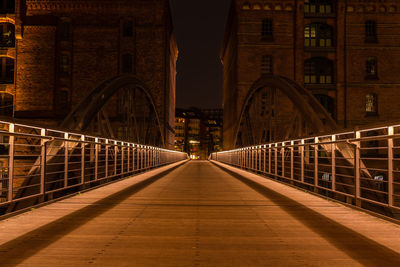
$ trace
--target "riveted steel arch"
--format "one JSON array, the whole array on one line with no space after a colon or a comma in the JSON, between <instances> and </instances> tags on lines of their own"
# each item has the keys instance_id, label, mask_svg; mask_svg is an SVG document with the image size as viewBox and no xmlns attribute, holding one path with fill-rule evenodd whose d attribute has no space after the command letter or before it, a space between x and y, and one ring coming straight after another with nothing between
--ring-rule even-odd
<instances>
[{"instance_id":1,"label":"riveted steel arch","mask_svg":"<svg viewBox=\"0 0 400 267\"><path fill-rule=\"evenodd\" d=\"M234 138L234 143L235 147L252 145L298 137L306 134L304 128L307 128L309 132L315 134L335 130L337 126L334 120L326 110L310 92L293 81L283 76L265 75L253 83L244 101L238 122L236 126ZM271 121L276 121L280 121L279 127L280 133L271 137L272 126ZM277 120L277 113L286 111L284 109L292 109L283 116ZM276 95L280 95L280 99L286 98L280 103L276 103ZM290 132L294 127L303 129Z\"/></svg>"},{"instance_id":2,"label":"riveted steel arch","mask_svg":"<svg viewBox=\"0 0 400 267\"><path fill-rule=\"evenodd\" d=\"M122 90L127 92L136 90L143 94L148 102L149 109L151 110L156 125L157 131L160 136L160 143L148 143L151 145L165 146L165 142L163 134L163 130L157 109L149 88L146 84L136 77L132 75L120 75L104 82L92 91L86 98L82 100L66 118L60 127L71 129L82 132L86 132L91 124L102 109L112 97ZM145 141L140 139L135 142L145 144ZM133 105L141 104L136 101L129 104ZM126 141L132 141L131 139Z\"/></svg>"}]
</instances>

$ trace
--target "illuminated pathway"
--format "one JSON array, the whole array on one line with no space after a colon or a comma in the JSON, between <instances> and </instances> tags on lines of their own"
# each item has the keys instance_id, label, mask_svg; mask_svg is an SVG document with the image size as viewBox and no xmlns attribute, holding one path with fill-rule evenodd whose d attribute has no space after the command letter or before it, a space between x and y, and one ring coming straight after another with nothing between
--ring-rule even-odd
<instances>
[{"instance_id":1,"label":"illuminated pathway","mask_svg":"<svg viewBox=\"0 0 400 267\"><path fill-rule=\"evenodd\" d=\"M239 266L322 266L400 266L400 226L344 206L251 174L245 176L253 181L244 183L213 164L205 161L195 161L176 168L166 175L141 189L131 185L149 177L151 173L135 177L64 200L0 222L0 266L12 266L18 264L25 266ZM253 182L262 182L262 186ZM122 188L128 188L116 194Z\"/></svg>"}]
</instances>

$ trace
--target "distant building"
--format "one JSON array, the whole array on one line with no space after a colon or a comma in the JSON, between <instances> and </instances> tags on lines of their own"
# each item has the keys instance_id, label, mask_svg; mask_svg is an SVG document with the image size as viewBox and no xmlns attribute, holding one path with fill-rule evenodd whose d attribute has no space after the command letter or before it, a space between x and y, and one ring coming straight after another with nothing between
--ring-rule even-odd
<instances>
[{"instance_id":1,"label":"distant building","mask_svg":"<svg viewBox=\"0 0 400 267\"><path fill-rule=\"evenodd\" d=\"M222 150L222 110L216 109L201 110L196 108L191 108L189 109L176 109L175 126L175 150L186 152L190 155L192 159L207 159L210 153Z\"/></svg>"},{"instance_id":2,"label":"distant building","mask_svg":"<svg viewBox=\"0 0 400 267\"><path fill-rule=\"evenodd\" d=\"M391 120L400 119L400 110L398 106L400 99L399 89L400 79L400 2L393 0L381 1L335 0L269 0L265 1L251 0L233 0L226 31L221 57L224 67L224 142L228 147L233 145L234 130L249 89L254 82L263 75L273 74L289 78L309 90L341 127L349 128L359 125Z\"/></svg>"}]
</instances>

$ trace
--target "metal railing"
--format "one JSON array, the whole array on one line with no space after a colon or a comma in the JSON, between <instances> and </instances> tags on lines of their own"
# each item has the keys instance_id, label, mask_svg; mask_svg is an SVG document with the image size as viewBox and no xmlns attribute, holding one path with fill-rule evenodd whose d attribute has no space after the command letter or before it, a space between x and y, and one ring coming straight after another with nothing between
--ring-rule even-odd
<instances>
[{"instance_id":1,"label":"metal railing","mask_svg":"<svg viewBox=\"0 0 400 267\"><path fill-rule=\"evenodd\" d=\"M263 174L267 176L322 195L393 217L398 217L400 209L400 125L389 126L321 136L260 145L213 153L209 159L232 165L247 170Z\"/></svg>"},{"instance_id":2,"label":"metal railing","mask_svg":"<svg viewBox=\"0 0 400 267\"><path fill-rule=\"evenodd\" d=\"M36 204L41 202L105 183L151 169L183 160L188 158L188 154L155 147L116 140L32 126L0 121L0 215L18 209L14 207L22 202L26 202L23 207Z\"/></svg>"}]
</instances>

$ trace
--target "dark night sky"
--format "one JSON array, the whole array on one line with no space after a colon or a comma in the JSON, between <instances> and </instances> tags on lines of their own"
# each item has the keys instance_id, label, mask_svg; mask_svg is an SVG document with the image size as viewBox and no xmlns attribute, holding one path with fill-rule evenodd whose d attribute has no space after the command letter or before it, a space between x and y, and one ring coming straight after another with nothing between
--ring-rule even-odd
<instances>
[{"instance_id":1,"label":"dark night sky","mask_svg":"<svg viewBox=\"0 0 400 267\"><path fill-rule=\"evenodd\" d=\"M230 0L203 0L199 1L187 0L170 0L175 33L179 50L179 56L177 64L177 91L176 89L177 98L176 107L186 108L192 106L203 108L222 108L222 66L219 55L224 35L225 25L229 9Z\"/></svg>"}]
</instances>

